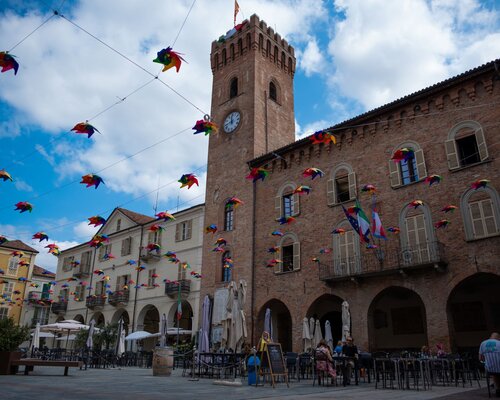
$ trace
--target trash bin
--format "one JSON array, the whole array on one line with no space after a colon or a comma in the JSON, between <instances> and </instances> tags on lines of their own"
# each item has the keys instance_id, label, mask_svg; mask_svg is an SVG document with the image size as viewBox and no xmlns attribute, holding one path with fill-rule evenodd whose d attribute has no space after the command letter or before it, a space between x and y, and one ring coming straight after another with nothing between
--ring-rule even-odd
<instances>
[{"instance_id":1,"label":"trash bin","mask_svg":"<svg viewBox=\"0 0 500 400\"><path fill-rule=\"evenodd\" d=\"M248 358L247 362L248 378L248 385L254 385L256 384L257 374L257 369L260 365L260 360L258 356L253 356L253 355Z\"/></svg>"}]
</instances>

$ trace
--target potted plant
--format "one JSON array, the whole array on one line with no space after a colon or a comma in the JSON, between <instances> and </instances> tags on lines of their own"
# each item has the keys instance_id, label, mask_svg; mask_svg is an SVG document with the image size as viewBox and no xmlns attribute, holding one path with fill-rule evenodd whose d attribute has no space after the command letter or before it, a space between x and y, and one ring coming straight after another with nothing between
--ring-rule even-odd
<instances>
[{"instance_id":1,"label":"potted plant","mask_svg":"<svg viewBox=\"0 0 500 400\"><path fill-rule=\"evenodd\" d=\"M10 365L11 361L20 359L22 354L18 349L19 345L30 337L29 331L29 327L25 326L19 326L15 324L12 318L0 319L0 375L5 375L10 373Z\"/></svg>"}]
</instances>

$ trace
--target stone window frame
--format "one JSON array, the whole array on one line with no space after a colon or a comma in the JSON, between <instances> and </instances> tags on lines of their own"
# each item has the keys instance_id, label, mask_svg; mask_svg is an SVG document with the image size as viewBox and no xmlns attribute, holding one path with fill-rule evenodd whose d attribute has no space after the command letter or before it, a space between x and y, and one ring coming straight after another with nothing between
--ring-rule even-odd
<instances>
[{"instance_id":1,"label":"stone window frame","mask_svg":"<svg viewBox=\"0 0 500 400\"><path fill-rule=\"evenodd\" d=\"M126 256L131 254L132 248L132 242L133 238L131 236L123 239L121 243L121 256Z\"/></svg>"},{"instance_id":2,"label":"stone window frame","mask_svg":"<svg viewBox=\"0 0 500 400\"><path fill-rule=\"evenodd\" d=\"M278 191L277 195L275 198L275 219L278 219L284 216L283 205L283 197L293 192L297 187L296 183L290 181L283 184ZM298 193L292 194L293 207L293 211L291 216L294 217L300 214L300 198Z\"/></svg>"},{"instance_id":3,"label":"stone window frame","mask_svg":"<svg viewBox=\"0 0 500 400\"><path fill-rule=\"evenodd\" d=\"M290 271L283 271L283 262L277 263L274 267L274 274L285 274L295 272L301 270L300 245L300 241L296 233L292 232L288 232L282 236L279 241L277 246L280 250L280 256L282 257L283 246L288 240L292 239L293 253L293 269Z\"/></svg>"},{"instance_id":4,"label":"stone window frame","mask_svg":"<svg viewBox=\"0 0 500 400\"><path fill-rule=\"evenodd\" d=\"M0 306L0 320L9 317L9 307L6 307Z\"/></svg>"},{"instance_id":5,"label":"stone window frame","mask_svg":"<svg viewBox=\"0 0 500 400\"><path fill-rule=\"evenodd\" d=\"M444 144L448 165L448 169L452 171L470 167L487 161L489 158L488 148L485 140L483 128L479 122L472 120L465 120L453 126L448 133L447 139ZM462 165L458 153L458 149L456 139L457 134L464 128L469 128L473 131L470 136L474 135L476 140L480 161L476 163L470 164Z\"/></svg>"},{"instance_id":6,"label":"stone window frame","mask_svg":"<svg viewBox=\"0 0 500 400\"><path fill-rule=\"evenodd\" d=\"M361 272L362 265L361 264L361 250L360 243L361 243L359 235L353 228L347 219L343 219L332 229L337 229L341 228L346 230L346 232L352 232L354 240L354 271L348 275L351 275ZM339 258L340 254L340 234L334 234L332 238L333 258L333 263L335 274L339 276L345 276L346 274L342 273L342 260Z\"/></svg>"},{"instance_id":7,"label":"stone window frame","mask_svg":"<svg viewBox=\"0 0 500 400\"><path fill-rule=\"evenodd\" d=\"M402 176L401 167L399 162L395 163L392 159L388 160L389 166L389 178L391 187L394 189L401 187L405 187L412 184L423 181L427 176L427 172L424 154L422 148L417 142L409 140L401 143L392 149L391 156L399 149L406 147L410 147L414 149L414 156L416 163L416 167L418 176L418 180L405 184L404 184L402 180Z\"/></svg>"},{"instance_id":8,"label":"stone window frame","mask_svg":"<svg viewBox=\"0 0 500 400\"><path fill-rule=\"evenodd\" d=\"M227 206L226 203L229 198L224 202L223 209L223 230L227 232L233 231L235 228L235 207L232 205ZM231 218L227 217L231 216Z\"/></svg>"},{"instance_id":9,"label":"stone window frame","mask_svg":"<svg viewBox=\"0 0 500 400\"><path fill-rule=\"evenodd\" d=\"M465 241L473 241L498 236L500 235L500 196L494 187L488 186L484 188L480 188L476 190L470 188L463 193L462 194L460 200L460 210L464 226ZM493 211L497 228L497 233L475 238L469 204L472 195L478 192L485 192L489 197L491 199Z\"/></svg>"},{"instance_id":10,"label":"stone window frame","mask_svg":"<svg viewBox=\"0 0 500 400\"><path fill-rule=\"evenodd\" d=\"M7 271L6 270L7 275L16 276L17 276L19 269L19 263L21 260L21 258L20 258L12 256L9 259Z\"/></svg>"},{"instance_id":11,"label":"stone window frame","mask_svg":"<svg viewBox=\"0 0 500 400\"><path fill-rule=\"evenodd\" d=\"M268 87L268 95L269 99L275 102L276 104L281 105L281 87L278 81L273 77L272 77L269 82ZM271 95L272 91L271 89L271 85L274 85L275 93L275 97L274 99Z\"/></svg>"},{"instance_id":12,"label":"stone window frame","mask_svg":"<svg viewBox=\"0 0 500 400\"><path fill-rule=\"evenodd\" d=\"M339 164L334 168L330 171L330 177L327 182L327 202L328 206L333 206L346 203L350 201L354 201L356 199L357 195L356 174L353 170L351 165L343 162ZM337 194L336 176L344 169L347 173L348 182L349 188L349 199L345 201L341 202L337 202Z\"/></svg>"},{"instance_id":13,"label":"stone window frame","mask_svg":"<svg viewBox=\"0 0 500 400\"><path fill-rule=\"evenodd\" d=\"M67 256L63 258L63 261L62 270L65 272L71 271L73 267L72 263L75 261L75 257L74 255L72 256Z\"/></svg>"}]
</instances>

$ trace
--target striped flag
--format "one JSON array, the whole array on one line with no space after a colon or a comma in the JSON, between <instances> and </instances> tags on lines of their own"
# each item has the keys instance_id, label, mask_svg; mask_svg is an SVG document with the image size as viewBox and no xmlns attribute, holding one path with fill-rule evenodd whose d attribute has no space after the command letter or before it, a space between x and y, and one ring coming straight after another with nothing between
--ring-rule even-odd
<instances>
[{"instance_id":1,"label":"striped flag","mask_svg":"<svg viewBox=\"0 0 500 400\"><path fill-rule=\"evenodd\" d=\"M369 238L368 236L370 232L370 224L369 220L359 204L358 200L356 200L356 207L358 211L357 214L357 220L359 227L359 232L361 240L366 243L369 243Z\"/></svg>"},{"instance_id":2,"label":"striped flag","mask_svg":"<svg viewBox=\"0 0 500 400\"><path fill-rule=\"evenodd\" d=\"M178 297L177 314L176 312L177 320L180 320L182 317L182 305L181 298L180 289L179 287ZM181 285L180 281L179 283L178 281L178 285Z\"/></svg>"},{"instance_id":3,"label":"striped flag","mask_svg":"<svg viewBox=\"0 0 500 400\"><path fill-rule=\"evenodd\" d=\"M348 220L352 227L355 232L359 233L359 228L358 221L347 211L343 205L342 204L342 208L347 220Z\"/></svg>"},{"instance_id":4,"label":"striped flag","mask_svg":"<svg viewBox=\"0 0 500 400\"><path fill-rule=\"evenodd\" d=\"M234 5L234 27L236 24L236 18L240 8L238 3L237 0L235 0Z\"/></svg>"},{"instance_id":5,"label":"striped flag","mask_svg":"<svg viewBox=\"0 0 500 400\"><path fill-rule=\"evenodd\" d=\"M372 214L373 225L372 226L373 232L373 236L380 239L384 239L387 240L387 238L380 219L379 215L375 209L373 209Z\"/></svg>"}]
</instances>

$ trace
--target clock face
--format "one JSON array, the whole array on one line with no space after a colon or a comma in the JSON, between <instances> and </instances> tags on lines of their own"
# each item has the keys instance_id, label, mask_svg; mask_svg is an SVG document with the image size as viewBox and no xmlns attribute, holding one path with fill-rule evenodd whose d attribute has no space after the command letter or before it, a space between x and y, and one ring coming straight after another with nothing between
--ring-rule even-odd
<instances>
[{"instance_id":1,"label":"clock face","mask_svg":"<svg viewBox=\"0 0 500 400\"><path fill-rule=\"evenodd\" d=\"M225 119L224 122L224 130L226 133L230 133L234 131L239 125L240 121L240 113L236 111L232 111Z\"/></svg>"}]
</instances>

